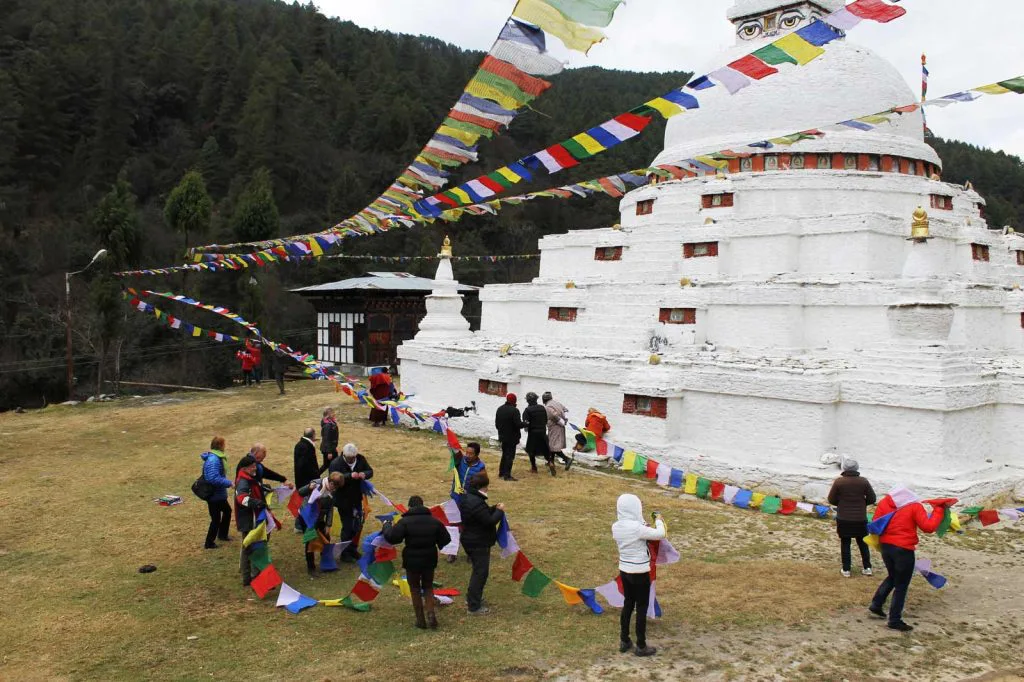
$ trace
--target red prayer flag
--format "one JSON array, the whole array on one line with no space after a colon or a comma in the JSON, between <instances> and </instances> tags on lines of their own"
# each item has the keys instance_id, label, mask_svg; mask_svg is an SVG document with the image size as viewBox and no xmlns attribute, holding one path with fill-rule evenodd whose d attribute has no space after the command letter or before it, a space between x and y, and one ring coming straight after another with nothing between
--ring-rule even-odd
<instances>
[{"instance_id":1,"label":"red prayer flag","mask_svg":"<svg viewBox=\"0 0 1024 682\"><path fill-rule=\"evenodd\" d=\"M297 518L299 517L299 512L303 503L303 498L296 489L290 497L287 506L290 513Z\"/></svg>"},{"instance_id":2,"label":"red prayer flag","mask_svg":"<svg viewBox=\"0 0 1024 682\"><path fill-rule=\"evenodd\" d=\"M397 550L393 547L377 547L374 556L375 563L381 563L396 560L398 555Z\"/></svg>"},{"instance_id":3,"label":"red prayer flag","mask_svg":"<svg viewBox=\"0 0 1024 682\"><path fill-rule=\"evenodd\" d=\"M607 455L608 447L608 443L602 438L598 438L595 443L596 451L599 456L603 456Z\"/></svg>"},{"instance_id":4,"label":"red prayer flag","mask_svg":"<svg viewBox=\"0 0 1024 682\"><path fill-rule=\"evenodd\" d=\"M725 483L717 481L712 481L710 488L710 500L718 500L722 499L725 487Z\"/></svg>"},{"instance_id":5,"label":"red prayer flag","mask_svg":"<svg viewBox=\"0 0 1024 682\"><path fill-rule=\"evenodd\" d=\"M560 144L555 144L545 149L563 169L570 168L579 165L579 161L572 156L565 147Z\"/></svg>"},{"instance_id":6,"label":"red prayer flag","mask_svg":"<svg viewBox=\"0 0 1024 682\"><path fill-rule=\"evenodd\" d=\"M990 525L1000 522L999 516L997 510L982 510L978 512L977 517L984 527Z\"/></svg>"},{"instance_id":7,"label":"red prayer flag","mask_svg":"<svg viewBox=\"0 0 1024 682\"><path fill-rule=\"evenodd\" d=\"M645 476L648 479L657 479L657 469L660 464L652 459L647 460Z\"/></svg>"},{"instance_id":8,"label":"red prayer flag","mask_svg":"<svg viewBox=\"0 0 1024 682\"><path fill-rule=\"evenodd\" d=\"M856 16L865 19L873 20L882 23L886 23L902 16L906 14L906 10L901 7L890 5L880 0L858 0L845 6L845 9Z\"/></svg>"},{"instance_id":9,"label":"red prayer flag","mask_svg":"<svg viewBox=\"0 0 1024 682\"><path fill-rule=\"evenodd\" d=\"M783 499L781 503L780 513L784 515L789 515L795 512L797 508L797 501L790 499Z\"/></svg>"},{"instance_id":10,"label":"red prayer flag","mask_svg":"<svg viewBox=\"0 0 1024 682\"><path fill-rule=\"evenodd\" d=\"M269 591L280 585L283 581L273 565L274 564L270 564L259 573L256 577L252 579L250 585L259 598L263 599Z\"/></svg>"},{"instance_id":11,"label":"red prayer flag","mask_svg":"<svg viewBox=\"0 0 1024 682\"><path fill-rule=\"evenodd\" d=\"M613 119L621 124L639 132L644 130L647 125L651 122L652 118L627 112L617 116Z\"/></svg>"},{"instance_id":12,"label":"red prayer flag","mask_svg":"<svg viewBox=\"0 0 1024 682\"><path fill-rule=\"evenodd\" d=\"M742 58L728 64L729 67L751 78L758 80L771 75L778 73L778 69L770 66L758 58L748 54Z\"/></svg>"},{"instance_id":13,"label":"red prayer flag","mask_svg":"<svg viewBox=\"0 0 1024 682\"><path fill-rule=\"evenodd\" d=\"M379 590L368 582L364 580L357 580L352 590L351 594L364 602L371 602L378 596Z\"/></svg>"},{"instance_id":14,"label":"red prayer flag","mask_svg":"<svg viewBox=\"0 0 1024 682\"><path fill-rule=\"evenodd\" d=\"M518 551L512 567L512 579L517 582L518 582L528 573L533 569L533 566L529 559L520 551Z\"/></svg>"},{"instance_id":15,"label":"red prayer flag","mask_svg":"<svg viewBox=\"0 0 1024 682\"><path fill-rule=\"evenodd\" d=\"M648 548L650 559L650 579L652 583L656 580L657 572L656 563L660 548L660 541L655 540L653 541L647 541Z\"/></svg>"},{"instance_id":16,"label":"red prayer flag","mask_svg":"<svg viewBox=\"0 0 1024 682\"><path fill-rule=\"evenodd\" d=\"M436 595L453 597L458 596L461 594L460 590L453 588L435 588L432 592Z\"/></svg>"},{"instance_id":17,"label":"red prayer flag","mask_svg":"<svg viewBox=\"0 0 1024 682\"><path fill-rule=\"evenodd\" d=\"M447 116L461 122L469 123L474 125L492 130L496 132L502 128L502 124L498 122L465 112L452 109Z\"/></svg>"},{"instance_id":18,"label":"red prayer flag","mask_svg":"<svg viewBox=\"0 0 1024 682\"><path fill-rule=\"evenodd\" d=\"M488 188L497 193L501 193L505 191L505 187L500 184L492 179L486 176L481 176L477 178L479 182Z\"/></svg>"},{"instance_id":19,"label":"red prayer flag","mask_svg":"<svg viewBox=\"0 0 1024 682\"><path fill-rule=\"evenodd\" d=\"M460 452L462 448L456 433L450 428L447 431L447 440L449 447Z\"/></svg>"},{"instance_id":20,"label":"red prayer flag","mask_svg":"<svg viewBox=\"0 0 1024 682\"><path fill-rule=\"evenodd\" d=\"M400 514L404 515L408 510L405 506L400 504L401 503L394 503L393 506Z\"/></svg>"},{"instance_id":21,"label":"red prayer flag","mask_svg":"<svg viewBox=\"0 0 1024 682\"><path fill-rule=\"evenodd\" d=\"M437 504L429 509L431 515L437 519L443 524L447 526L451 525L442 507Z\"/></svg>"},{"instance_id":22,"label":"red prayer flag","mask_svg":"<svg viewBox=\"0 0 1024 682\"><path fill-rule=\"evenodd\" d=\"M538 96L551 86L550 82L531 76L509 63L495 58L488 54L484 59L480 68L496 75L515 84L520 90L529 95Z\"/></svg>"}]
</instances>

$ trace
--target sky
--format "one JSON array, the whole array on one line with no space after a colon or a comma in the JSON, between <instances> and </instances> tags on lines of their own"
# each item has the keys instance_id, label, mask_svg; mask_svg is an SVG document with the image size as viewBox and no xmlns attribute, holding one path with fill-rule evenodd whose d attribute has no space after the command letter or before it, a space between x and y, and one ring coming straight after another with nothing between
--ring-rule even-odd
<instances>
[{"instance_id":1,"label":"sky","mask_svg":"<svg viewBox=\"0 0 1024 682\"><path fill-rule=\"evenodd\" d=\"M935 97L1024 74L1024 45L1019 38L1024 19L1024 0L902 0L909 14L887 25L865 22L850 32L850 40L874 50L898 68L916 93L920 88L920 54L927 53L930 73L929 97ZM732 0L626 0L605 32L609 39L593 47L588 56L571 52L570 67L593 66L634 71L697 70L708 66L720 51L734 44L733 26L724 18ZM513 7L516 0L320 0L316 3L322 13L368 28L435 37L467 49L488 50ZM929 125L936 135L1024 156L1024 96L1011 94L929 111Z\"/></svg>"}]
</instances>

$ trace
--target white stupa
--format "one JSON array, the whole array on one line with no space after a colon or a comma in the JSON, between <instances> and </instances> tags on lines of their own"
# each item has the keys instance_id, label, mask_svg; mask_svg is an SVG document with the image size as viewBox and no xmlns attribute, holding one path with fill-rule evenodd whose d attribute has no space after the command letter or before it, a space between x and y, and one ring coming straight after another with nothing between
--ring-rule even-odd
<instances>
[{"instance_id":1,"label":"white stupa","mask_svg":"<svg viewBox=\"0 0 1024 682\"><path fill-rule=\"evenodd\" d=\"M632 191L621 200L621 226L543 237L540 273L531 283L484 287L481 331L419 338L400 347L404 387L425 409L476 399L481 412L454 425L462 433L493 435L493 414L505 392L550 391L581 421L590 405L604 412L613 426L608 439L686 471L764 490L820 501L837 470L831 462L841 455L855 457L878 490L902 482L924 493L951 494L974 500L1019 486L1024 477L1024 451L1014 439L1024 414L1024 249L1022 237L988 229L978 193L937 180L942 162L924 141L921 115L914 111L869 132L840 132L731 162L729 173L656 183ZM735 94L703 92L700 109L669 120L661 164L832 123L914 101L914 94L892 66L868 50L842 40L809 65L788 69ZM838 1L740 0L727 13L737 28L737 46L712 62L714 69L842 4Z\"/></svg>"}]
</instances>

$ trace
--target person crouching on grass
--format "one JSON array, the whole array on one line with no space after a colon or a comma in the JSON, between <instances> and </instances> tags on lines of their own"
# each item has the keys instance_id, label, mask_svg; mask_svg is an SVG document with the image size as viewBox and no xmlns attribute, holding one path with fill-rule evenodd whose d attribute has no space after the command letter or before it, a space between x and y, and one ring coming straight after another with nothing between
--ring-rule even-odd
<instances>
[{"instance_id":1,"label":"person crouching on grass","mask_svg":"<svg viewBox=\"0 0 1024 682\"><path fill-rule=\"evenodd\" d=\"M334 507L332 494L344 484L344 477L339 472L333 472L323 479L315 479L297 491L306 501L314 490L320 489L321 494L314 504L318 505L318 512L314 528L329 544ZM304 544L307 572L310 578L317 578L319 574L315 560L315 548L319 545L322 552L324 541L313 540ZM305 522L300 515L298 522L303 532L307 530Z\"/></svg>"},{"instance_id":2,"label":"person crouching on grass","mask_svg":"<svg viewBox=\"0 0 1024 682\"><path fill-rule=\"evenodd\" d=\"M405 544L402 553L402 559L411 595L416 620L415 627L422 629L429 627L435 630L438 626L433 589L433 579L438 560L438 551L451 542L451 537L443 523L432 515L429 509L425 507L422 498L414 495L408 500L408 510L393 526L390 520L385 523L382 533L384 539L392 545Z\"/></svg>"},{"instance_id":3,"label":"person crouching on grass","mask_svg":"<svg viewBox=\"0 0 1024 682\"><path fill-rule=\"evenodd\" d=\"M620 616L620 653L626 653L634 647L628 632L634 607L636 611L636 644L635 655L640 656L653 656L656 652L656 648L647 646L646 637L646 623L651 587L650 569L651 559L647 541L660 540L666 537L666 527L660 514L654 513L655 528L650 528L644 521L641 501L636 495L622 493L617 500L617 520L612 526L612 535L618 546L620 577L625 601Z\"/></svg>"},{"instance_id":4,"label":"person crouching on grass","mask_svg":"<svg viewBox=\"0 0 1024 682\"><path fill-rule=\"evenodd\" d=\"M234 503L237 528L243 538L256 527L258 514L266 508L265 492L262 486L256 478L257 470L257 460L250 454L246 454L239 464L238 476L235 482L235 496ZM248 547L243 546L240 555L240 567L243 586L249 587L252 577L251 555L254 547L251 543Z\"/></svg>"}]
</instances>

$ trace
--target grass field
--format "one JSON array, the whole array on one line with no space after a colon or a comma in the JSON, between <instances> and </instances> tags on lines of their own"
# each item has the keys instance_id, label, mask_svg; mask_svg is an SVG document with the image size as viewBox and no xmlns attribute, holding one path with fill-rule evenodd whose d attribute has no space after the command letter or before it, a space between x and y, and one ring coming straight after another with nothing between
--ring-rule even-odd
<instances>
[{"instance_id":1,"label":"grass field","mask_svg":"<svg viewBox=\"0 0 1024 682\"><path fill-rule=\"evenodd\" d=\"M214 394L184 394L0 415L2 495L0 502L0 630L3 634L1 679L254 679L473 680L503 678L624 679L962 679L996 671L1006 679L1021 666L1022 607L1021 534L1013 528L942 540L929 539L921 547L952 580L940 593L915 579L908 608L919 629L903 637L864 617L863 609L879 578L840 579L834 531L829 523L808 518L772 517L680 496L625 476L576 471L567 477L531 476L517 460L518 483L493 482L491 498L506 503L513 530L526 555L547 574L576 587L593 587L615 577L616 555L610 532L616 497L625 490L639 494L647 511L661 509L684 560L659 572L659 595L666 617L649 627L649 640L662 651L651 661L612 653L617 641L617 611L600 616L564 604L553 585L538 600L524 597L510 577L511 563L494 555L486 596L493 613L481 618L466 616L463 599L441 610L439 632L414 630L411 609L395 588L387 587L368 614L317 607L294 617L239 586L237 541L210 552L201 548L208 519L205 506L188 491L212 434L225 435L232 465L257 440L269 446L268 466L291 475L293 446L304 427L316 425L324 405L338 405L342 442L354 441L375 467L374 483L396 502L418 493L430 504L445 500L449 483L445 442L434 434L368 427L364 411L322 383L300 382L281 398L273 386ZM314 582L305 576L300 538L287 530L271 538L272 555L286 583L317 599L347 595L357 573L352 565ZM468 564L440 564L438 581L465 590ZM165 492L183 496L185 504L165 509L151 501ZM486 450L483 458L496 470L498 452ZM156 573L138 574L144 563L158 566Z\"/></svg>"}]
</instances>

